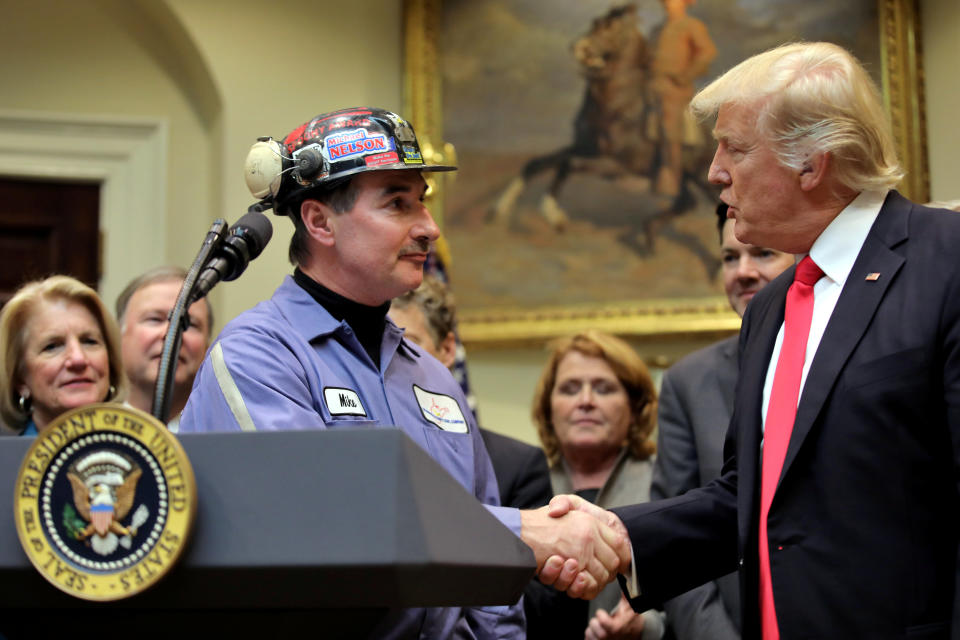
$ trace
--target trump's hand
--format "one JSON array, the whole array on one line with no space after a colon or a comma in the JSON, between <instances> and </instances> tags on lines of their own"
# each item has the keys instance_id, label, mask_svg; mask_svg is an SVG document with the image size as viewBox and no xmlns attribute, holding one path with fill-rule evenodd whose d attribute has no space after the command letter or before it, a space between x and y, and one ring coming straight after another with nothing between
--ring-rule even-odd
<instances>
[{"instance_id":1,"label":"trump's hand","mask_svg":"<svg viewBox=\"0 0 960 640\"><path fill-rule=\"evenodd\" d=\"M569 494L555 496L547 506L548 514L552 517L561 517L567 513L574 510L586 513L598 519L607 526L621 535L629 546L629 534L624 524L617 515L578 496ZM628 551L624 563L620 566L619 571L624 572L629 568L632 556Z\"/></svg>"},{"instance_id":2,"label":"trump's hand","mask_svg":"<svg viewBox=\"0 0 960 640\"><path fill-rule=\"evenodd\" d=\"M628 532L618 516L575 495L560 495L553 498L547 508L549 516L557 518L564 517L571 512L583 512L601 521L611 530L617 533L625 544L616 548L620 562L614 573L625 573L630 569L632 557ZM577 584L579 575L567 559L552 555L545 563L540 573L540 579L547 584L552 584L560 590L566 590L568 594L574 597L588 597L578 595L582 588Z\"/></svg>"},{"instance_id":3,"label":"trump's hand","mask_svg":"<svg viewBox=\"0 0 960 640\"><path fill-rule=\"evenodd\" d=\"M533 549L537 563L537 568L541 581L566 592L573 597L594 598L603 586L615 578L617 572L624 562L623 557L626 553L626 565L630 562L629 542L623 534L611 528L602 520L583 510L572 508L563 513L551 514L549 506L538 509L521 511L521 538Z\"/></svg>"}]
</instances>

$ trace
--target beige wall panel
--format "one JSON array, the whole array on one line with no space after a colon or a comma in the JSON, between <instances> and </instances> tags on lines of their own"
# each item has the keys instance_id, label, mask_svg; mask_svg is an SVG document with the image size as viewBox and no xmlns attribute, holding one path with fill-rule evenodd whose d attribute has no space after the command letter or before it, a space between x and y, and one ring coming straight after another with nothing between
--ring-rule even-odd
<instances>
[{"instance_id":1,"label":"beige wall panel","mask_svg":"<svg viewBox=\"0 0 960 640\"><path fill-rule=\"evenodd\" d=\"M931 199L942 201L960 199L960 162L957 155L960 150L960 128L956 117L960 110L960 83L957 79L957 65L960 60L960 2L956 0L922 0L920 4L926 87L928 142L930 165Z\"/></svg>"},{"instance_id":2,"label":"beige wall panel","mask_svg":"<svg viewBox=\"0 0 960 640\"><path fill-rule=\"evenodd\" d=\"M128 29L129 12L109 10L112 3L47 0L31 3L8 1L0 3L0 58L5 62L0 67L0 109L99 117L104 121L134 117L167 123L167 164L160 193L164 194L165 215L150 228L141 229L136 237L120 237L104 228L106 241L128 247L126 264L108 266L123 272L109 274L103 282L120 283L128 275L153 266L159 261L184 262L197 247L183 248L177 244L181 235L200 238L208 223L211 180L205 158L207 133L191 103L164 69L158 65L154 56ZM102 291L110 307L119 288L112 283ZM142 244L143 250L132 250Z\"/></svg>"}]
</instances>

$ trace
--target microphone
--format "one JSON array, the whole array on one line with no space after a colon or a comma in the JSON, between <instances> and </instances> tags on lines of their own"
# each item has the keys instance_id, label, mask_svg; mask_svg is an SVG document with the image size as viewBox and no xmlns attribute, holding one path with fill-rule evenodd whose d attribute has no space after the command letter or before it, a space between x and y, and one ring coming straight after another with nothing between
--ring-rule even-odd
<instances>
[{"instance_id":1,"label":"microphone","mask_svg":"<svg viewBox=\"0 0 960 640\"><path fill-rule=\"evenodd\" d=\"M231 281L237 278L243 273L250 261L258 257L272 236L272 226L268 218L258 210L252 208L228 229L226 237L217 249L213 257L204 267L197 280L190 302L194 302L204 297L219 281Z\"/></svg>"}]
</instances>

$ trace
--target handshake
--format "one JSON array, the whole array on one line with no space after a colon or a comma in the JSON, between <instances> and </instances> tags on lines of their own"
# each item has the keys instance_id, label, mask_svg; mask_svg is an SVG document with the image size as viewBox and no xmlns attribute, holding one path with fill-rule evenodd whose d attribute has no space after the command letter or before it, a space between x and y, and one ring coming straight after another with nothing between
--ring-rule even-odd
<instances>
[{"instance_id":1,"label":"handshake","mask_svg":"<svg viewBox=\"0 0 960 640\"><path fill-rule=\"evenodd\" d=\"M632 556L629 537L624 525L616 515L575 495L561 495L553 498L548 506L539 509L521 511L521 537L534 551L540 581L567 593L571 597L593 599L604 586L616 578L617 574L629 571Z\"/></svg>"}]
</instances>

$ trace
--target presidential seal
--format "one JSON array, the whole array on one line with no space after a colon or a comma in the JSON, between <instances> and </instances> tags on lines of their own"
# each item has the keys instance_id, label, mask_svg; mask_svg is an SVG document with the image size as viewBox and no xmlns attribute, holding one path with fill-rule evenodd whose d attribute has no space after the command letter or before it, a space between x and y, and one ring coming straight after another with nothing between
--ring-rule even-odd
<instances>
[{"instance_id":1,"label":"presidential seal","mask_svg":"<svg viewBox=\"0 0 960 640\"><path fill-rule=\"evenodd\" d=\"M20 542L34 566L53 585L71 595L87 600L108 601L129 597L155 584L176 562L185 547L196 512L196 487L192 469L180 444L161 422L143 411L114 404L95 404L65 412L44 430L29 449L18 473L14 499L15 519Z\"/></svg>"}]
</instances>

